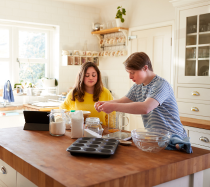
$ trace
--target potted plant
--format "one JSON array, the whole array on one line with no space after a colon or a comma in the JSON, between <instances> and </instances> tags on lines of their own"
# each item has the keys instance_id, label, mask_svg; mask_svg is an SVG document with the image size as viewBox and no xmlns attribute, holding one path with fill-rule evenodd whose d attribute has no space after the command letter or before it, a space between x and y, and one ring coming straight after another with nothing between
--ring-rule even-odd
<instances>
[{"instance_id":1,"label":"potted plant","mask_svg":"<svg viewBox=\"0 0 210 187\"><path fill-rule=\"evenodd\" d=\"M123 24L125 20L124 21L123 15L126 15L126 11L124 7L123 9L122 6L118 6L117 9L116 18L115 16L116 22L117 27L123 27Z\"/></svg>"}]
</instances>

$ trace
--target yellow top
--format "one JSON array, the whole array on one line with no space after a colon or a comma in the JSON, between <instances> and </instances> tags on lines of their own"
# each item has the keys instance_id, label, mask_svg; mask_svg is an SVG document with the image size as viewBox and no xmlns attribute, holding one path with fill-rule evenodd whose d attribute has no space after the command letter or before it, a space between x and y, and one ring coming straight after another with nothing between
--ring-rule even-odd
<instances>
[{"instance_id":1,"label":"yellow top","mask_svg":"<svg viewBox=\"0 0 210 187\"><path fill-rule=\"evenodd\" d=\"M75 101L70 100L72 99L72 92L73 91L69 92L66 98L62 104L60 106L61 109L67 109L68 111L73 110L79 110L90 111L91 113L89 117L98 117L103 124L107 126L107 119L105 123L105 115L107 117L105 112L97 112L95 108L94 107L95 102L93 100L93 94L88 94L90 93L85 92L84 98L84 102L80 102L76 99ZM103 90L101 94L100 93L99 101L108 101L113 100L113 98L109 90L104 87L103 86Z\"/></svg>"}]
</instances>

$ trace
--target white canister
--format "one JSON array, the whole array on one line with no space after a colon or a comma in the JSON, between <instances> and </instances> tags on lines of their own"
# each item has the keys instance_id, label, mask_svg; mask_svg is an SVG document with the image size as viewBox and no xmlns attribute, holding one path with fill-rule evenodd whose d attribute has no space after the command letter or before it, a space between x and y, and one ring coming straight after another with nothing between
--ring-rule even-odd
<instances>
[{"instance_id":1,"label":"white canister","mask_svg":"<svg viewBox=\"0 0 210 187\"><path fill-rule=\"evenodd\" d=\"M71 131L71 138L78 138L83 137L83 133L84 119L82 110L78 110L72 113L71 114L71 120L72 124Z\"/></svg>"},{"instance_id":2,"label":"white canister","mask_svg":"<svg viewBox=\"0 0 210 187\"><path fill-rule=\"evenodd\" d=\"M45 79L41 80L43 81L43 86L46 87L55 87L55 79Z\"/></svg>"}]
</instances>

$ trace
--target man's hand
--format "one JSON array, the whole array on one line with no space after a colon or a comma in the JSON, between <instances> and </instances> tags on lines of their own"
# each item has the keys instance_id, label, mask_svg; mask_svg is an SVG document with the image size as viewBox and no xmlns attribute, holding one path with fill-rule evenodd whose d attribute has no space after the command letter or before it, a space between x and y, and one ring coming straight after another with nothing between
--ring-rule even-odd
<instances>
[{"instance_id":1,"label":"man's hand","mask_svg":"<svg viewBox=\"0 0 210 187\"><path fill-rule=\"evenodd\" d=\"M103 103L99 106L98 107L99 111L102 111L108 114L116 110L114 109L116 108L114 108L116 104L117 103L113 103L105 102Z\"/></svg>"},{"instance_id":2,"label":"man's hand","mask_svg":"<svg viewBox=\"0 0 210 187\"><path fill-rule=\"evenodd\" d=\"M95 109L99 112L101 112L101 109L100 111L99 106L103 104L105 102L103 101L99 101L94 104Z\"/></svg>"}]
</instances>

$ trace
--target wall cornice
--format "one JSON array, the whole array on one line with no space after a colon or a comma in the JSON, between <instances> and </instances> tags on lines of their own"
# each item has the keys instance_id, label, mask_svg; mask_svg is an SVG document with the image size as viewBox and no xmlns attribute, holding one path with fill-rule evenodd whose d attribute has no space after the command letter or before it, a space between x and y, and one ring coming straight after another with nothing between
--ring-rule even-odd
<instances>
[{"instance_id":1,"label":"wall cornice","mask_svg":"<svg viewBox=\"0 0 210 187\"><path fill-rule=\"evenodd\" d=\"M181 7L186 6L192 5L204 2L208 2L210 0L171 0L168 2L172 3L173 6L177 8Z\"/></svg>"}]
</instances>

